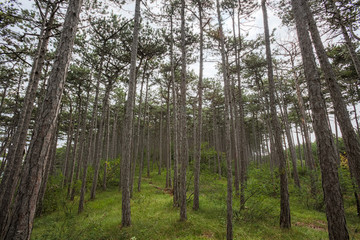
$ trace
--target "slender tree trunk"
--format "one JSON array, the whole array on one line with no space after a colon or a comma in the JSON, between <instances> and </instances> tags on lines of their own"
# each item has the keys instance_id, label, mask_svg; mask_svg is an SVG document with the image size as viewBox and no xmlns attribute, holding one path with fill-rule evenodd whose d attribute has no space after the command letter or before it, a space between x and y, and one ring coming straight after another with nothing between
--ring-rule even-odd
<instances>
[{"instance_id":1,"label":"slender tree trunk","mask_svg":"<svg viewBox=\"0 0 360 240\"><path fill-rule=\"evenodd\" d=\"M219 0L216 0L217 12L218 21L219 27L221 52L222 60L222 68L224 85L225 105L225 111L224 115L225 123L225 135L226 151L227 173L227 240L233 239L232 220L233 213L232 208L232 172L231 153L231 149L230 126L230 121L229 117L230 111L229 109L231 105L230 102L230 82L228 78L225 53L225 48L223 31L222 26L222 21L220 13L220 7Z\"/></svg>"},{"instance_id":2,"label":"slender tree trunk","mask_svg":"<svg viewBox=\"0 0 360 240\"><path fill-rule=\"evenodd\" d=\"M133 193L133 189L135 174L136 168L136 164L137 160L139 157L140 134L141 132L141 123L142 125L141 119L145 113L142 113L142 103L143 91L143 87L145 79L146 74L147 62L145 62L144 70L141 83L140 90L140 96L138 108L139 113L138 116L137 126L135 140L135 148L131 170L130 185L130 196L132 199Z\"/></svg>"},{"instance_id":3,"label":"slender tree trunk","mask_svg":"<svg viewBox=\"0 0 360 240\"><path fill-rule=\"evenodd\" d=\"M310 105L312 110L313 122L317 143L318 154L322 176L322 184L326 206L326 212L328 223L329 239L349 239L346 223L342 198L337 170L335 149L331 131L326 123L327 119L325 108L325 103L321 91L320 78L316 66L314 54L312 50L310 37L306 25L302 22L307 19L301 4L301 0L293 0L291 1L296 22L299 42L301 50L310 99Z\"/></svg>"},{"instance_id":4,"label":"slender tree trunk","mask_svg":"<svg viewBox=\"0 0 360 240\"><path fill-rule=\"evenodd\" d=\"M293 173L295 185L299 188L300 188L300 182L297 169L297 159L296 152L293 141L291 131L291 126L288 119L287 105L284 98L283 94L281 91L281 96L282 106L280 106L280 110L283 117L284 124L285 128L285 132L289 147L291 160L292 162L293 169ZM276 97L280 100L279 96ZM277 96L278 94L276 90L276 92ZM291 173L290 170L289 173Z\"/></svg>"},{"instance_id":5,"label":"slender tree trunk","mask_svg":"<svg viewBox=\"0 0 360 240\"><path fill-rule=\"evenodd\" d=\"M147 128L147 132L146 149L147 166L147 177L150 178L150 113L148 113Z\"/></svg>"},{"instance_id":6,"label":"slender tree trunk","mask_svg":"<svg viewBox=\"0 0 360 240\"><path fill-rule=\"evenodd\" d=\"M242 7L241 2L242 1L238 0L239 7L238 14L238 31L239 47L238 51L238 46L235 34L235 25L234 27L235 51L237 75L238 87L238 96L237 100L239 107L239 132L240 136L239 145L240 167L240 186L241 184L240 193L240 204L241 204L240 208L243 209L245 208L245 192L246 182L247 160L248 156L246 150L246 142L247 142L246 138L245 129L244 110L244 106L242 93L241 80L241 74L240 57L242 45L241 38L240 18L240 14Z\"/></svg>"},{"instance_id":7,"label":"slender tree trunk","mask_svg":"<svg viewBox=\"0 0 360 240\"><path fill-rule=\"evenodd\" d=\"M199 199L200 185L199 187L200 179L200 173L201 151L201 145L202 123L202 98L203 88L202 84L203 78L203 25L202 12L203 12L201 0L197 1L198 7L199 16L200 34L200 57L199 61L200 61L199 71L198 92L198 107L197 124L196 141L195 146L196 152L195 156L194 181L194 190L193 209L198 211L199 207Z\"/></svg>"},{"instance_id":8,"label":"slender tree trunk","mask_svg":"<svg viewBox=\"0 0 360 240\"><path fill-rule=\"evenodd\" d=\"M2 232L2 239L29 239L31 234L36 207L37 200L44 173L44 168L47 163L50 144L56 123L58 114L67 71L69 64L79 19L79 15L81 8L82 0L70 0L63 27L55 59L48 83L48 88L34 129L34 133L30 145L25 161L23 174L22 174L17 197L15 201L15 207L9 220L10 224L8 228Z\"/></svg>"},{"instance_id":9,"label":"slender tree trunk","mask_svg":"<svg viewBox=\"0 0 360 240\"><path fill-rule=\"evenodd\" d=\"M296 130L296 135L297 141L298 151L299 149L298 153L301 165L301 167L303 167L303 163L301 150L301 146L299 138L298 130L298 126L296 122L296 128L295 126Z\"/></svg>"},{"instance_id":10,"label":"slender tree trunk","mask_svg":"<svg viewBox=\"0 0 360 240\"><path fill-rule=\"evenodd\" d=\"M174 55L173 50L174 46L173 29L173 15L171 15L171 23L170 21L171 27L171 42L170 51L171 73L172 94L173 106L173 119L174 147L174 172L173 191L174 193L173 198L173 202L174 206L178 206L179 204L179 181L178 176L179 176L178 172L179 158L179 139L178 130L179 126L178 121L178 113L177 94L175 78L175 74Z\"/></svg>"},{"instance_id":11,"label":"slender tree trunk","mask_svg":"<svg viewBox=\"0 0 360 240\"><path fill-rule=\"evenodd\" d=\"M266 4L266 0L262 0L262 7L264 24L265 34L265 39L268 73L269 85L272 125L274 129L275 149L276 147L277 156L279 159L280 189L281 201L280 208L281 206L280 215L280 227L285 228L291 228L290 210L287 178L286 169L286 161L283 148L281 141L281 129L279 121L276 113L275 92L275 85L273 75L273 71L271 51L270 44L270 39L268 23Z\"/></svg>"},{"instance_id":12,"label":"slender tree trunk","mask_svg":"<svg viewBox=\"0 0 360 240\"><path fill-rule=\"evenodd\" d=\"M84 156L84 149L86 133L86 123L88 110L90 90L88 90L87 93L86 99L85 110L82 115L81 123L80 125L81 129L81 133L79 141L79 148L78 163L76 167L75 174L75 182L79 179L80 171L82 164L83 166ZM75 185L73 185L72 188L70 196L70 200L73 201L75 196Z\"/></svg>"},{"instance_id":13,"label":"slender tree trunk","mask_svg":"<svg viewBox=\"0 0 360 240\"><path fill-rule=\"evenodd\" d=\"M81 116L82 100L80 96L79 95L79 100L77 108L79 108L77 110L78 116L76 121L78 125L75 135L74 144L71 159L72 159L71 162L72 163L70 167L69 177L67 185L67 195L70 199L71 197L71 191L73 183L74 173L78 158L78 147L80 131L80 127L79 125L81 120Z\"/></svg>"},{"instance_id":14,"label":"slender tree trunk","mask_svg":"<svg viewBox=\"0 0 360 240\"><path fill-rule=\"evenodd\" d=\"M144 146L145 130L145 126L147 123L147 119L149 118L148 114L148 98L149 82L149 78L146 79L145 96L145 105L143 118L142 123L141 137L140 160L139 171L138 184L137 189L139 193L141 190L141 184L143 167L144 157Z\"/></svg>"},{"instance_id":15,"label":"slender tree trunk","mask_svg":"<svg viewBox=\"0 0 360 240\"><path fill-rule=\"evenodd\" d=\"M95 199L96 194L96 190L99 173L100 167L100 162L102 155L103 146L104 138L104 129L105 121L109 106L109 101L110 93L112 88L112 84L111 80L110 80L106 87L105 94L102 107L103 109L100 120L99 125L99 129L97 139L97 144L95 158L95 165L94 174L91 191L90 195L90 199Z\"/></svg>"},{"instance_id":16,"label":"slender tree trunk","mask_svg":"<svg viewBox=\"0 0 360 240\"><path fill-rule=\"evenodd\" d=\"M166 117L167 128L166 133L167 131L166 148L166 161L169 168L169 180L170 180L169 184L170 186L172 185L171 180L172 179L171 176L171 121L170 102L170 97L171 83L170 80L168 84L167 99L167 119ZM160 160L159 162L159 174L161 174L161 166L162 162Z\"/></svg>"},{"instance_id":17,"label":"slender tree trunk","mask_svg":"<svg viewBox=\"0 0 360 240\"><path fill-rule=\"evenodd\" d=\"M123 130L123 143L121 175L122 199L122 226L125 227L130 226L131 222L130 195L130 185L129 187L131 153L133 138L132 134L133 124L133 108L136 89L136 63L138 44L140 16L140 0L136 0L135 5L134 27L133 32L133 40L131 50L131 60L129 80L128 94L128 98L126 102L126 106L125 119Z\"/></svg>"},{"instance_id":18,"label":"slender tree trunk","mask_svg":"<svg viewBox=\"0 0 360 240\"><path fill-rule=\"evenodd\" d=\"M69 104L70 110L69 114L70 116L69 125L68 129L67 138L66 151L65 155L65 159L62 171L63 176L62 187L66 186L67 184L69 171L67 170L69 169L70 155L72 147L73 135L74 126L73 125L73 119L72 104L70 100L70 106Z\"/></svg>"},{"instance_id":19,"label":"slender tree trunk","mask_svg":"<svg viewBox=\"0 0 360 240\"><path fill-rule=\"evenodd\" d=\"M186 65L185 26L185 0L181 0L181 54L182 52L181 59L181 83L180 87L181 93L179 112L180 113L179 142L180 151L179 154L179 162L181 163L180 174L180 186L179 190L180 202L180 221L184 221L187 220L186 197L186 173L188 162L188 151L187 136L186 105L186 73L187 75Z\"/></svg>"},{"instance_id":20,"label":"slender tree trunk","mask_svg":"<svg viewBox=\"0 0 360 240\"><path fill-rule=\"evenodd\" d=\"M51 166L55 160L55 156L57 140L57 130L58 126L56 126L55 132L51 141L51 144L48 163L46 164L44 177L44 181L43 181L39 192L39 196L37 201L36 212L36 216L40 216L42 213L43 202L46 190L48 179L48 178L50 174Z\"/></svg>"},{"instance_id":21,"label":"slender tree trunk","mask_svg":"<svg viewBox=\"0 0 360 240\"><path fill-rule=\"evenodd\" d=\"M111 157L112 159L116 159L117 157L117 128L118 114L116 110L113 122L112 130L111 147Z\"/></svg>"},{"instance_id":22,"label":"slender tree trunk","mask_svg":"<svg viewBox=\"0 0 360 240\"><path fill-rule=\"evenodd\" d=\"M109 162L109 154L110 146L109 148L110 142L110 132L109 134L110 128L110 109L108 106L107 113L107 118L106 135L106 140L105 156L104 171L103 178L103 182L102 186L103 190L106 190L107 188L107 183L106 185L107 179L107 166Z\"/></svg>"},{"instance_id":23,"label":"slender tree trunk","mask_svg":"<svg viewBox=\"0 0 360 240\"><path fill-rule=\"evenodd\" d=\"M78 211L79 214L83 211L84 207L85 194L86 190L86 184L87 174L88 164L91 162L90 159L92 157L91 150L94 146L93 138L95 137L95 133L94 130L96 125L97 119L98 100L99 92L99 86L100 82L99 80L97 81L95 97L93 107L92 115L88 137L88 144L87 144L89 151L86 151L86 155L84 158L83 168L82 181L80 193L80 197Z\"/></svg>"}]
</instances>

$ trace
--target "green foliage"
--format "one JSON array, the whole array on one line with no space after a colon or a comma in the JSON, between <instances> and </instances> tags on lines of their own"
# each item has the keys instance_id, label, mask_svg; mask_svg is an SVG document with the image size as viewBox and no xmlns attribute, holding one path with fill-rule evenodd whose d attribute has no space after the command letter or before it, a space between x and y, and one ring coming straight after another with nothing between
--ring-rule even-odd
<instances>
[{"instance_id":1,"label":"green foliage","mask_svg":"<svg viewBox=\"0 0 360 240\"><path fill-rule=\"evenodd\" d=\"M96 200L85 203L85 211L77 216L77 198L72 202L65 199L66 193L61 191L51 191L47 196L59 201L56 212L45 211L46 215L36 219L33 232L32 239L191 239L226 239L226 178L219 180L218 176L208 171L203 171L200 177L200 208L197 212L191 209L192 202L190 197L192 190L193 172L188 170L188 221L179 223L179 209L173 206L171 193L163 188L165 180L165 174L159 175L155 172L151 173L152 178L143 178L142 192L134 191L134 195L131 201L132 225L128 228L121 228L121 193L111 184L112 178L118 180L116 174L112 175L113 168L117 169L120 160L116 159L109 162L108 169L110 188L106 191L98 192ZM289 181L289 186L292 221L292 228L283 232L278 225L278 218L280 209L279 192L279 181L277 172L271 173L269 166L258 166L251 164L248 171L248 180L245 192L246 203L244 209L240 211L239 198L234 195L234 239L328 239L326 228L326 217L324 212L316 210L312 202L307 206L307 201L315 201L311 197L309 189L309 171L305 168L299 168L302 189L298 190ZM349 231L353 239L360 237L359 233L358 220L354 211L355 203L351 194L351 185L347 169L343 167L340 171ZM61 177L50 180L49 186L51 190L57 189L55 185L61 183ZM318 198L322 198L320 180L316 183L319 189ZM90 168L88 176L92 177Z\"/></svg>"},{"instance_id":2,"label":"green foliage","mask_svg":"<svg viewBox=\"0 0 360 240\"><path fill-rule=\"evenodd\" d=\"M59 176L50 176L48 180L46 191L44 197L42 209L43 214L48 214L58 210L63 200L64 196L66 196L61 186L62 184L62 179L63 179L62 175L57 175Z\"/></svg>"},{"instance_id":3,"label":"green foliage","mask_svg":"<svg viewBox=\"0 0 360 240\"><path fill-rule=\"evenodd\" d=\"M119 185L120 175L120 169L121 163L120 158L118 158L108 161L107 162L107 177L106 181L107 186L117 186ZM100 175L101 180L103 177L103 171L106 160L102 160L101 162ZM100 185L100 180L99 183Z\"/></svg>"}]
</instances>

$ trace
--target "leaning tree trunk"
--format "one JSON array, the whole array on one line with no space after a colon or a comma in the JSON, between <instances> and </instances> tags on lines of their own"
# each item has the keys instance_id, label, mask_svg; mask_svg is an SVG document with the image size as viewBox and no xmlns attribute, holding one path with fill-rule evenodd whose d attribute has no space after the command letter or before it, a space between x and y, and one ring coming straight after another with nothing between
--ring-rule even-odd
<instances>
[{"instance_id":1,"label":"leaning tree trunk","mask_svg":"<svg viewBox=\"0 0 360 240\"><path fill-rule=\"evenodd\" d=\"M337 82L336 76L329 61L314 19L310 8L305 0L301 0L302 7L306 14L309 26L309 28L316 51L317 55L319 59L321 68L325 76L326 81L329 89L331 98L333 103L335 114L339 124L343 137L346 150L348 157L350 170L355 178L359 191L360 189L360 143L355 131L352 125L347 108L345 103L339 86Z\"/></svg>"},{"instance_id":2,"label":"leaning tree trunk","mask_svg":"<svg viewBox=\"0 0 360 240\"><path fill-rule=\"evenodd\" d=\"M3 174L0 186L0 231L6 224L6 222L17 186L22 168L22 164L27 137L29 127L36 97L36 94L42 74L42 69L44 65L47 49L57 7L53 5L53 10L47 22L44 20L41 31L36 54L30 75L30 77L23 104L19 117L16 130L12 136L8 153L6 157L6 167ZM45 15L46 18L47 13Z\"/></svg>"},{"instance_id":3,"label":"leaning tree trunk","mask_svg":"<svg viewBox=\"0 0 360 240\"><path fill-rule=\"evenodd\" d=\"M57 142L57 131L58 125L57 125L55 130L55 134L53 134L53 137L52 137L49 155L49 159L47 164L46 164L44 177L42 178L44 179L41 186L39 193L39 196L37 201L36 212L36 217L40 216L42 214L43 206L43 202L45 194L48 181L48 178L51 173L51 168L55 159L56 150Z\"/></svg>"},{"instance_id":4,"label":"leaning tree trunk","mask_svg":"<svg viewBox=\"0 0 360 240\"><path fill-rule=\"evenodd\" d=\"M133 113L134 103L136 88L136 64L138 44L140 16L140 0L136 0L135 7L134 25L133 34L133 40L131 50L131 59L129 80L128 93L128 98L126 102L125 119L123 130L123 146L122 157L121 176L122 200L122 226L125 227L130 226L131 222L130 195L129 176L130 178L130 167L131 153L133 138L132 131L133 133Z\"/></svg>"},{"instance_id":5,"label":"leaning tree trunk","mask_svg":"<svg viewBox=\"0 0 360 240\"><path fill-rule=\"evenodd\" d=\"M222 21L220 13L220 7L219 0L216 0L217 10L217 15L218 19L221 51L222 61L222 68L224 85L225 105L224 120L225 118L225 142L226 152L227 174L227 240L233 239L232 220L233 213L232 208L232 173L231 152L231 148L230 125L230 121L229 117L231 104L230 103L230 82L228 78L225 53L225 47L223 31L222 26Z\"/></svg>"},{"instance_id":6,"label":"leaning tree trunk","mask_svg":"<svg viewBox=\"0 0 360 240\"><path fill-rule=\"evenodd\" d=\"M301 5L301 0L293 0L291 1L296 22L296 27L304 65L305 75L307 81L310 100L310 104L312 111L314 128L317 142L317 146L322 176L322 184L326 206L326 212L328 223L329 240L342 239L349 239L349 235L347 229L343 203L337 170L335 147L330 129L327 123L327 118L324 99L321 92L320 76L319 75L316 66L315 57L312 48L310 37L307 29L303 22L306 16Z\"/></svg>"},{"instance_id":7,"label":"leaning tree trunk","mask_svg":"<svg viewBox=\"0 0 360 240\"><path fill-rule=\"evenodd\" d=\"M70 0L58 46L55 60L49 78L47 91L36 122L33 135L25 161L17 196L11 218L9 219L10 224L8 228L2 232L2 239L29 239L31 234L36 207L37 200L44 173L44 167L47 163L50 144L56 123L68 67L70 62L71 55L76 33L82 2L82 0Z\"/></svg>"},{"instance_id":8,"label":"leaning tree trunk","mask_svg":"<svg viewBox=\"0 0 360 240\"><path fill-rule=\"evenodd\" d=\"M349 52L351 58L354 65L355 70L358 76L359 79L360 77L360 61L353 43L352 42L348 32L346 28L346 21L344 17L341 14L337 6L336 5L334 0L330 0L332 1L326 1L326 3L330 4L330 5L332 9L331 13L333 14L333 18L337 21L338 21L339 27L345 41L345 44Z\"/></svg>"},{"instance_id":9,"label":"leaning tree trunk","mask_svg":"<svg viewBox=\"0 0 360 240\"><path fill-rule=\"evenodd\" d=\"M273 76L272 55L271 57L270 39L267 14L266 5L266 0L262 0L262 7L264 24L265 36L266 54L267 58L268 74L269 85L271 114L272 126L274 129L274 136L276 152L279 159L280 188L281 201L280 208L281 206L280 215L280 227L285 228L290 228L291 226L290 210L289 199L288 186L286 170L286 161L282 144L281 137L281 129L279 121L276 113L275 92L275 85Z\"/></svg>"}]
</instances>

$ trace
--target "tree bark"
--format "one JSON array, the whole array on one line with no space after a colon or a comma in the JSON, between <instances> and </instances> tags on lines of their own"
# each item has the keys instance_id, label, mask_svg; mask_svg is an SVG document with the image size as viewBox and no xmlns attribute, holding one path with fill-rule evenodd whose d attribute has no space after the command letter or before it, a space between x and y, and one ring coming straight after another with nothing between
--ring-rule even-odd
<instances>
[{"instance_id":1,"label":"tree bark","mask_svg":"<svg viewBox=\"0 0 360 240\"><path fill-rule=\"evenodd\" d=\"M130 193L129 178L130 172L131 148L133 136L132 137L133 121L133 108L136 89L136 64L138 44L139 33L140 13L140 0L136 0L135 5L134 27L133 32L133 40L131 50L131 60L129 80L128 94L128 98L126 102L126 106L125 119L123 130L123 143L121 175L122 182L121 186L122 190L122 226L126 227L131 225Z\"/></svg>"},{"instance_id":2,"label":"tree bark","mask_svg":"<svg viewBox=\"0 0 360 240\"><path fill-rule=\"evenodd\" d=\"M193 209L198 211L199 207L199 199L200 185L199 187L200 179L200 173L201 151L201 145L202 123L202 99L203 87L202 85L203 77L203 25L202 12L203 12L201 0L197 0L199 16L200 34L200 60L199 58L200 64L199 69L198 92L198 104L197 123L196 142L195 144L196 148L194 172L194 190Z\"/></svg>"},{"instance_id":3,"label":"tree bark","mask_svg":"<svg viewBox=\"0 0 360 240\"><path fill-rule=\"evenodd\" d=\"M225 118L225 142L226 152L227 174L227 240L233 239L232 220L233 213L232 208L232 172L231 153L231 149L230 126L230 120L229 118L231 102L230 93L230 82L228 78L226 58L225 55L225 44L222 25L222 21L220 13L220 7L219 0L216 0L217 14L219 27L220 39L220 47L222 59L222 69L224 85L225 105L224 120Z\"/></svg>"},{"instance_id":4,"label":"tree bark","mask_svg":"<svg viewBox=\"0 0 360 240\"><path fill-rule=\"evenodd\" d=\"M173 50L174 46L173 27L173 15L171 15L170 23L171 35L170 57L171 71L172 96L173 104L173 120L174 150L174 170L173 191L174 193L173 198L173 202L174 206L178 206L179 204L179 181L178 177L179 177L178 171L179 159L179 137L178 130L179 126L178 121L178 113L177 94L175 78L175 72L174 55Z\"/></svg>"},{"instance_id":5,"label":"tree bark","mask_svg":"<svg viewBox=\"0 0 360 240\"><path fill-rule=\"evenodd\" d=\"M22 167L21 167L23 159L28 130L30 123L37 91L44 63L55 15L57 8L56 3L52 7L52 11L48 21L43 22L37 49L37 53L32 66L30 77L23 104L19 117L16 129L11 139L7 156L6 165L0 185L0 222L0 230L5 226L16 189L19 180ZM47 17L47 12L44 16Z\"/></svg>"},{"instance_id":6,"label":"tree bark","mask_svg":"<svg viewBox=\"0 0 360 240\"><path fill-rule=\"evenodd\" d=\"M145 105L143 117L142 121L141 138L141 142L140 155L141 153L140 160L139 171L138 184L137 189L139 193L141 190L141 184L143 167L144 157L144 147L145 129L145 125L149 116L148 115L148 98L149 82L149 78L146 79L145 96Z\"/></svg>"},{"instance_id":7,"label":"tree bark","mask_svg":"<svg viewBox=\"0 0 360 240\"><path fill-rule=\"evenodd\" d=\"M180 88L181 94L179 111L180 115L179 138L179 145L180 149L179 156L179 162L181 163L180 174L180 186L179 190L180 202L180 221L184 221L187 220L186 197L186 173L188 162L187 126L186 115L186 80L187 74L186 65L186 52L185 29L185 0L181 0L181 62L181 81Z\"/></svg>"},{"instance_id":8,"label":"tree bark","mask_svg":"<svg viewBox=\"0 0 360 240\"><path fill-rule=\"evenodd\" d=\"M2 233L2 239L29 239L31 234L36 207L37 200L44 173L44 168L47 164L49 149L57 118L67 72L70 60L80 14L82 0L70 0L61 35L54 64L49 77L48 87L36 124L30 146L25 161L24 169L19 187L14 210L11 217L9 227Z\"/></svg>"},{"instance_id":9,"label":"tree bark","mask_svg":"<svg viewBox=\"0 0 360 240\"><path fill-rule=\"evenodd\" d=\"M83 112L80 125L81 129L81 133L79 141L79 148L78 163L76 167L75 174L75 183L79 178L80 170L84 160L84 149L86 133L86 123L88 110L89 98L89 91L88 89L87 94L85 108L85 112ZM70 200L73 201L75 196L75 185L73 185L72 188L70 196Z\"/></svg>"},{"instance_id":10,"label":"tree bark","mask_svg":"<svg viewBox=\"0 0 360 240\"><path fill-rule=\"evenodd\" d=\"M317 143L318 154L322 176L322 184L326 206L326 212L328 223L329 239L349 239L346 223L342 198L337 170L335 149L331 131L327 123L327 117L325 109L325 103L321 92L320 77L317 71L314 54L311 46L311 42L308 30L303 22L305 18L307 19L303 9L301 0L291 0L293 10L292 8L295 17L297 32L303 60L305 75L307 82L310 100L310 105L312 110L313 122Z\"/></svg>"},{"instance_id":11,"label":"tree bark","mask_svg":"<svg viewBox=\"0 0 360 240\"><path fill-rule=\"evenodd\" d=\"M306 15L309 26L309 30L311 34L313 42L320 64L322 70L325 76L325 77L333 104L336 117L338 121L343 137L346 150L348 157L350 170L356 180L357 186L360 191L360 143L355 131L352 125L346 105L343 99L341 91L339 86L337 82L336 76L329 61L319 33L314 18L306 0L301 0L301 4Z\"/></svg>"},{"instance_id":12,"label":"tree bark","mask_svg":"<svg viewBox=\"0 0 360 240\"><path fill-rule=\"evenodd\" d=\"M104 128L106 123L105 122L106 117L109 106L109 100L110 94L112 87L113 82L110 79L106 86L105 95L103 99L103 103L102 107L103 109L100 120L99 125L99 129L97 139L97 144L95 158L95 165L94 174L91 191L90 196L91 200L95 199L96 194L96 190L98 178L100 167L100 162L102 155L103 146L104 138Z\"/></svg>"},{"instance_id":13,"label":"tree bark","mask_svg":"<svg viewBox=\"0 0 360 240\"><path fill-rule=\"evenodd\" d=\"M276 153L279 160L280 187L281 202L280 207L280 228L290 228L291 226L290 210L289 199L288 186L286 170L286 161L282 144L281 139L281 129L279 121L276 113L275 92L275 85L273 75L272 57L271 56L270 39L266 6L266 0L262 0L262 7L264 24L266 52L268 69L269 90L270 94L270 102L271 114L272 126L274 129L274 136Z\"/></svg>"},{"instance_id":14,"label":"tree bark","mask_svg":"<svg viewBox=\"0 0 360 240\"><path fill-rule=\"evenodd\" d=\"M96 125L97 119L98 104L99 88L100 81L99 80L97 81L95 97L93 107L92 115L89 132L88 135L88 142L87 146L90 151L87 151L87 153L84 159L83 168L82 181L80 193L80 197L78 211L79 214L83 211L84 207L85 193L86 189L86 185L87 173L88 165L90 162L92 156L91 151L91 149L94 148L94 144L93 139L95 135L95 134L94 130Z\"/></svg>"},{"instance_id":15,"label":"tree bark","mask_svg":"<svg viewBox=\"0 0 360 240\"><path fill-rule=\"evenodd\" d=\"M142 105L143 87L145 79L145 76L147 64L145 62L145 65L141 83L140 92L140 96L138 108L139 113L138 116L137 126L135 140L136 138L135 145L134 154L133 158L133 162L131 170L130 187L130 197L134 196L133 195L133 189L135 174L136 168L136 164L137 160L139 157L139 151L141 127L142 124L141 119L145 113L142 113Z\"/></svg>"}]
</instances>

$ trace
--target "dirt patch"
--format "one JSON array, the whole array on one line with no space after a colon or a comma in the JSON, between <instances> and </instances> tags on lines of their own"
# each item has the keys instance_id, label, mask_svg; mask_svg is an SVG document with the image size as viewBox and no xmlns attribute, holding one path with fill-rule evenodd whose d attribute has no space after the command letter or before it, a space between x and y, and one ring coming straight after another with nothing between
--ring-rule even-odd
<instances>
[{"instance_id":1,"label":"dirt patch","mask_svg":"<svg viewBox=\"0 0 360 240\"><path fill-rule=\"evenodd\" d=\"M202 237L209 239L213 239L214 237L214 233L210 232L204 232L203 234L202 232Z\"/></svg>"},{"instance_id":2,"label":"dirt patch","mask_svg":"<svg viewBox=\"0 0 360 240\"><path fill-rule=\"evenodd\" d=\"M311 223L297 222L293 225L297 226L301 226L310 228L321 231L327 231L326 223L322 221L319 220L314 223Z\"/></svg>"},{"instance_id":3,"label":"dirt patch","mask_svg":"<svg viewBox=\"0 0 360 240\"><path fill-rule=\"evenodd\" d=\"M170 195L173 196L173 189L171 188L162 188L152 184L151 180L149 183L149 184L153 186L155 188L159 190L164 192L165 193Z\"/></svg>"}]
</instances>

